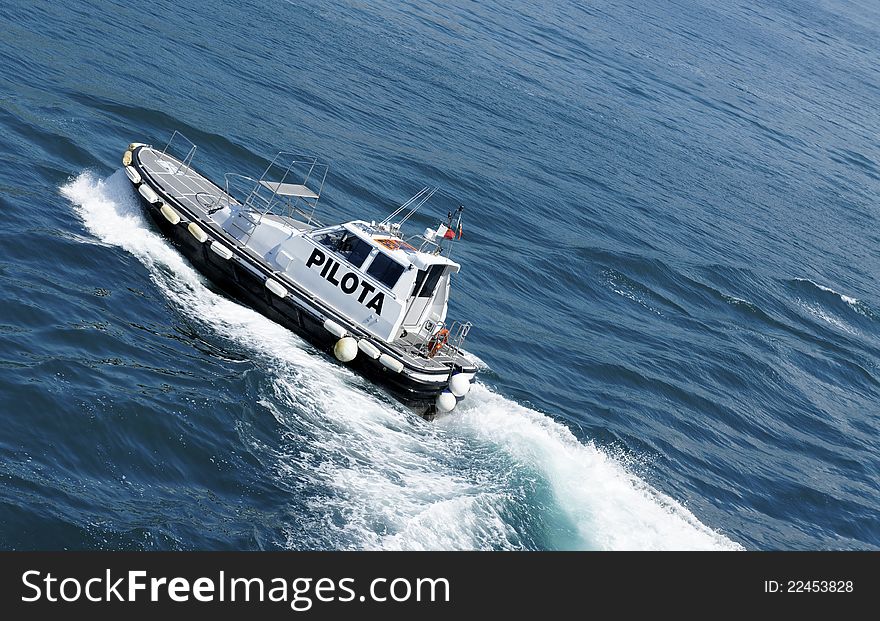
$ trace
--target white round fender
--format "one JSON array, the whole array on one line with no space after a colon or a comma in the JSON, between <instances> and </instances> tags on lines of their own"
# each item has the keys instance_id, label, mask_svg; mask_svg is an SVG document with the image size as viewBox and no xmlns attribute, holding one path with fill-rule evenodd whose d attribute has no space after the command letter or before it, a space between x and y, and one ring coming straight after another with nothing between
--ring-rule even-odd
<instances>
[{"instance_id":1,"label":"white round fender","mask_svg":"<svg viewBox=\"0 0 880 621\"><path fill-rule=\"evenodd\" d=\"M334 347L334 354L337 359L342 362L350 362L357 356L358 348L356 339L349 337L343 337L337 341Z\"/></svg>"},{"instance_id":2,"label":"white round fender","mask_svg":"<svg viewBox=\"0 0 880 621\"><path fill-rule=\"evenodd\" d=\"M437 410L442 413L450 412L455 408L457 401L455 395L448 391L443 391L437 396L435 404Z\"/></svg>"},{"instance_id":3,"label":"white round fender","mask_svg":"<svg viewBox=\"0 0 880 621\"><path fill-rule=\"evenodd\" d=\"M469 391L471 387L471 384L467 375L461 373L457 373L452 376L449 382L449 390L455 397L464 397Z\"/></svg>"},{"instance_id":4,"label":"white round fender","mask_svg":"<svg viewBox=\"0 0 880 621\"><path fill-rule=\"evenodd\" d=\"M132 158L132 153L130 150L126 150L123 155L122 160L122 162L124 166L128 166L131 164Z\"/></svg>"}]
</instances>

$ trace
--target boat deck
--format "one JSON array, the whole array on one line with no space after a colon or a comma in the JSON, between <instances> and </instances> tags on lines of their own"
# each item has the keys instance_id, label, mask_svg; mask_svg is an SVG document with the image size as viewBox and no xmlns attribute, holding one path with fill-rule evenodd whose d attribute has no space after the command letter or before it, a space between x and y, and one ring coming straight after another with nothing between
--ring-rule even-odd
<instances>
[{"instance_id":1,"label":"boat deck","mask_svg":"<svg viewBox=\"0 0 880 621\"><path fill-rule=\"evenodd\" d=\"M453 364L464 366L470 365L468 361L449 347L445 347L432 358L427 358L425 354L426 348L426 338L416 333L410 333L395 340L394 344L412 363L430 370L435 369L447 368Z\"/></svg>"},{"instance_id":2,"label":"boat deck","mask_svg":"<svg viewBox=\"0 0 880 621\"><path fill-rule=\"evenodd\" d=\"M161 184L163 189L185 207L198 212L207 216L208 212L220 208L234 207L240 205L235 199L228 196L224 190L197 172L190 166L185 166L178 159L151 148L142 148L139 154L141 163Z\"/></svg>"}]
</instances>

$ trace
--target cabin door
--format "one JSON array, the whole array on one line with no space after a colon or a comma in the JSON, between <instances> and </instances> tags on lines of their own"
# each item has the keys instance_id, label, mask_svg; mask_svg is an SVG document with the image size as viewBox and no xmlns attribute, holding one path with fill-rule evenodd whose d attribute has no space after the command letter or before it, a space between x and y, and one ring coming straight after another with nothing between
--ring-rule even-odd
<instances>
[{"instance_id":1,"label":"cabin door","mask_svg":"<svg viewBox=\"0 0 880 621\"><path fill-rule=\"evenodd\" d=\"M411 300L403 322L403 325L410 328L421 327L420 320L431 300L430 298L413 297Z\"/></svg>"},{"instance_id":2,"label":"cabin door","mask_svg":"<svg viewBox=\"0 0 880 621\"><path fill-rule=\"evenodd\" d=\"M405 327L421 329L422 325L421 319L429 305L433 302L435 290L444 270L445 265L433 265L427 270L419 270L403 323Z\"/></svg>"}]
</instances>

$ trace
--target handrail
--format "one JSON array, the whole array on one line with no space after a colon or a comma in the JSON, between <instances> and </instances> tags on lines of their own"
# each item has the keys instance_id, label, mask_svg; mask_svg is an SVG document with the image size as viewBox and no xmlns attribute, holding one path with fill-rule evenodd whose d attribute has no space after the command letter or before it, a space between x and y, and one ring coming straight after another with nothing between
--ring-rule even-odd
<instances>
[{"instance_id":1,"label":"handrail","mask_svg":"<svg viewBox=\"0 0 880 621\"><path fill-rule=\"evenodd\" d=\"M460 353L464 341L472 327L472 323L468 321L464 322L460 322L456 320L451 323L450 330L451 337L448 341L448 346L455 349L456 353Z\"/></svg>"},{"instance_id":2,"label":"handrail","mask_svg":"<svg viewBox=\"0 0 880 621\"><path fill-rule=\"evenodd\" d=\"M322 193L329 169L328 165L319 161L317 157L299 154L289 151L279 151L268 164L259 179L236 173L225 173L224 177L227 208L231 208L234 201L258 215L257 225L262 217L278 207L282 212L275 211L276 215L292 217L294 213L305 219L309 226L323 226L315 217L318 200ZM178 163L175 173L190 171L198 146L178 130L174 130L161 152L161 156L172 159ZM307 187L311 180L317 187L317 191L311 188L316 197L296 196L287 196L278 192L293 174L302 179L301 184ZM252 184L248 192L241 190L238 196L233 196L232 179L240 179ZM190 147L182 159L176 157L173 152L181 141ZM278 184L273 186L269 181Z\"/></svg>"},{"instance_id":3,"label":"handrail","mask_svg":"<svg viewBox=\"0 0 880 621\"><path fill-rule=\"evenodd\" d=\"M174 130L173 134L162 150L162 155L165 156L167 151L172 144L175 138L179 137L190 145L190 148L186 156L181 160L179 165L174 174L180 172L181 168L185 167L187 173L191 166L195 153L197 149L197 145L183 134L177 130Z\"/></svg>"},{"instance_id":4,"label":"handrail","mask_svg":"<svg viewBox=\"0 0 880 621\"><path fill-rule=\"evenodd\" d=\"M224 174L225 190L227 198L227 207L231 209L231 200L233 200L230 190L230 177L236 177L250 182L258 183L258 181L249 176L236 173L228 172ZM240 204L245 204L241 201L235 199Z\"/></svg>"},{"instance_id":5,"label":"handrail","mask_svg":"<svg viewBox=\"0 0 880 621\"><path fill-rule=\"evenodd\" d=\"M472 327L472 322L462 322L455 320L450 324L446 341L440 348L439 352L446 350L453 350L457 355L461 353L463 343L469 332ZM445 328L446 324L445 321L434 324L434 328L432 334L425 339L425 352L428 353L429 346L428 345L432 337Z\"/></svg>"},{"instance_id":6,"label":"handrail","mask_svg":"<svg viewBox=\"0 0 880 621\"><path fill-rule=\"evenodd\" d=\"M317 157L298 154L288 151L279 151L267 166L259 179L247 178L255 184L242 204L260 213L260 219L278 205L282 205L283 212L276 215L291 215L297 212L307 219L307 224L311 225L318 221L313 217L330 167L318 161ZM300 171L306 170L300 185L306 185L313 176L317 178L319 169L323 169L319 187L314 198L302 196L288 196L286 203L281 201L283 194L279 194L282 185L286 183L296 168ZM309 213L300 208L300 203L311 208ZM274 169L280 172L280 179L272 174ZM254 204L260 202L259 208Z\"/></svg>"}]
</instances>

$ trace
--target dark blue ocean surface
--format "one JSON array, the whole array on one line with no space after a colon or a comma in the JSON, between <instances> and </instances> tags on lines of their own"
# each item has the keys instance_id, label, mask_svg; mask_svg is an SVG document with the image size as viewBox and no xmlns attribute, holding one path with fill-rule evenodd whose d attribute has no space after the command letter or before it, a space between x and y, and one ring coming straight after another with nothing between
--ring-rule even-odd
<instances>
[{"instance_id":1,"label":"dark blue ocean surface","mask_svg":"<svg viewBox=\"0 0 880 621\"><path fill-rule=\"evenodd\" d=\"M5 2L0 19L0 549L331 549L335 548L570 549L875 549L880 547L880 227L880 6L873 0L680 0L673 2L507 3L209 1L174 2ZM161 144L177 128L199 145L195 166L218 179L227 171L257 174L280 147L319 154L332 164L322 200L324 219L381 218L425 184L440 184L466 204L463 239L454 250L463 267L453 291L450 316L475 322L466 347L485 363L480 383L453 415L428 424L300 338L214 291L145 220L121 170L120 157L129 141ZM416 228L446 214L425 213Z\"/></svg>"}]
</instances>

